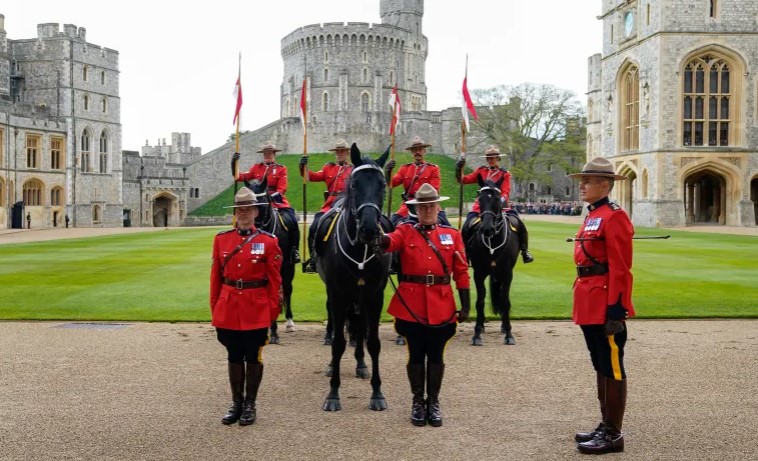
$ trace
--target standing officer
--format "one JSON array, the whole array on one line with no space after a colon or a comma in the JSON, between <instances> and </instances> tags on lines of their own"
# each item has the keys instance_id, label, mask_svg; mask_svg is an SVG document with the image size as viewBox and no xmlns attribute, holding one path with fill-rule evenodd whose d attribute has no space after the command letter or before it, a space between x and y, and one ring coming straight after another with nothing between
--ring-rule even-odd
<instances>
[{"instance_id":1,"label":"standing officer","mask_svg":"<svg viewBox=\"0 0 758 461\"><path fill-rule=\"evenodd\" d=\"M439 209L438 203L449 198L440 196L434 187L425 182L418 190L414 199L405 203L416 206L419 222L415 224L407 222L400 225L391 233L382 236L381 246L388 252L399 252L404 275L399 276L400 284L388 307L389 314L395 317L395 329L398 334L406 338L409 355L407 373L413 397L412 404L411 421L414 426L423 426L428 422L431 426L438 427L442 425L439 396L444 370L444 352L446 344L456 331L456 308L450 282L454 278L458 290L461 307L457 320L462 322L468 317L470 309L470 283L464 244L458 231L450 226L437 225ZM424 391L425 382L427 398L425 402Z\"/></svg>"},{"instance_id":2,"label":"standing officer","mask_svg":"<svg viewBox=\"0 0 758 461\"><path fill-rule=\"evenodd\" d=\"M391 188L403 184L404 190L402 196L404 201L395 214L390 217L392 222L396 227L399 221L408 219L408 208L405 201L410 200L423 184L428 183L438 191L441 186L441 179L439 167L435 164L427 163L424 158L427 148L432 146L423 141L420 137L416 136L410 146L405 149L412 153L415 162L402 165L393 177L392 172L396 163L394 158L385 164L386 177ZM439 210L439 218L443 224L450 226L444 211Z\"/></svg>"},{"instance_id":3,"label":"standing officer","mask_svg":"<svg viewBox=\"0 0 758 461\"><path fill-rule=\"evenodd\" d=\"M262 349L268 342L268 329L272 321L276 321L281 309L281 274L282 254L276 237L255 227L254 222L260 205L250 189L243 186L235 196L235 214L238 227L220 233L214 238L210 279L210 303L213 325L216 329L218 341L225 346L228 356L228 371L233 403L222 419L223 424L228 425L239 421L240 426L254 424L256 417L256 397L263 375Z\"/></svg>"},{"instance_id":4,"label":"standing officer","mask_svg":"<svg viewBox=\"0 0 758 461\"><path fill-rule=\"evenodd\" d=\"M621 430L627 395L627 385L624 364L624 347L627 340L627 330L625 320L635 314L631 299L632 285L632 241L634 230L627 213L617 204L609 201L608 196L613 188L615 180L626 180L624 176L615 174L612 164L604 157L598 157L585 164L582 172L567 176L580 180L579 189L582 200L588 203L588 213L575 241L574 258L577 268L577 278L574 284L573 319L582 329L596 375L598 396L602 419L595 431L576 433L575 438L582 453L597 454L624 451L624 440Z\"/></svg>"},{"instance_id":5,"label":"standing officer","mask_svg":"<svg viewBox=\"0 0 758 461\"><path fill-rule=\"evenodd\" d=\"M256 153L263 153L263 161L255 164L245 173L239 173L235 180L239 182L252 181L256 180L262 182L266 178L267 190L275 206L287 221L287 228L294 228L292 236L293 245L290 256L292 264L300 261L298 247L300 239L300 227L294 211L285 195L288 187L287 167L275 162L276 153L281 151L270 141L266 141ZM232 159L232 175L235 171L235 164L239 159L239 153L234 153Z\"/></svg>"},{"instance_id":6,"label":"standing officer","mask_svg":"<svg viewBox=\"0 0 758 461\"><path fill-rule=\"evenodd\" d=\"M312 224L309 228L308 239L310 257L304 265L303 271L307 273L315 273L317 256L313 251L313 244L314 234L317 228L319 219L330 209L340 196L344 194L353 166L348 161L349 147L344 139L338 139L335 147L328 150L335 153L336 162L327 162L319 172L307 171L308 155L303 155L300 160L299 165L300 172L304 177L307 172L307 182L326 182L325 200L319 212L315 214Z\"/></svg>"},{"instance_id":7,"label":"standing officer","mask_svg":"<svg viewBox=\"0 0 758 461\"><path fill-rule=\"evenodd\" d=\"M528 233L525 225L516 211L507 207L510 194L511 184L511 174L507 169L499 166L501 155L498 146L492 145L485 151L484 159L485 157L488 166L481 166L476 170L465 176L462 174L465 163L465 157L462 155L456 163L456 180L462 184L475 184L479 182L480 177L482 181L489 180L496 182L503 180L500 187L501 193L501 201L506 212L510 216L514 217L518 222L517 232L519 239L523 262L528 263L533 262L534 258L528 249ZM471 221L479 216L480 212L480 207L478 197L467 217L464 229L468 228Z\"/></svg>"}]
</instances>

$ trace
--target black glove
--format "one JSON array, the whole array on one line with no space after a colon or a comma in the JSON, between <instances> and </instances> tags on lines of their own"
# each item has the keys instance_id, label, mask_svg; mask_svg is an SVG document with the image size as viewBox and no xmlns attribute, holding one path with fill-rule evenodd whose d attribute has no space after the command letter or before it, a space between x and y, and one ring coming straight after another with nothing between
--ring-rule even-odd
<instances>
[{"instance_id":1,"label":"black glove","mask_svg":"<svg viewBox=\"0 0 758 461\"><path fill-rule=\"evenodd\" d=\"M275 192L271 194L270 195L273 201L279 204L283 203L283 199L282 195L278 192Z\"/></svg>"},{"instance_id":2,"label":"black glove","mask_svg":"<svg viewBox=\"0 0 758 461\"><path fill-rule=\"evenodd\" d=\"M463 322L467 320L469 316L470 312L470 289L458 289L459 297L461 305L461 309L458 313L458 322Z\"/></svg>"},{"instance_id":3,"label":"black glove","mask_svg":"<svg viewBox=\"0 0 758 461\"><path fill-rule=\"evenodd\" d=\"M394 168L396 164L396 162L393 158L386 163L384 168L387 173L391 172Z\"/></svg>"},{"instance_id":4,"label":"black glove","mask_svg":"<svg viewBox=\"0 0 758 461\"><path fill-rule=\"evenodd\" d=\"M465 166L466 160L465 162L465 157L462 155L461 155L456 162L455 167L456 165L456 169L461 170Z\"/></svg>"},{"instance_id":5,"label":"black glove","mask_svg":"<svg viewBox=\"0 0 758 461\"><path fill-rule=\"evenodd\" d=\"M627 319L628 315L628 311L623 305L621 301L621 293L616 303L612 305L607 305L606 320L609 321L622 321Z\"/></svg>"},{"instance_id":6,"label":"black glove","mask_svg":"<svg viewBox=\"0 0 758 461\"><path fill-rule=\"evenodd\" d=\"M300 159L298 165L299 171L301 176L304 176L305 174L308 159L307 155L303 155Z\"/></svg>"},{"instance_id":7,"label":"black glove","mask_svg":"<svg viewBox=\"0 0 758 461\"><path fill-rule=\"evenodd\" d=\"M303 166L307 165L308 161L308 156L306 155L302 155L299 161L299 165Z\"/></svg>"},{"instance_id":8,"label":"black glove","mask_svg":"<svg viewBox=\"0 0 758 461\"><path fill-rule=\"evenodd\" d=\"M611 320L607 320L604 326L606 336L607 335L611 335L623 332L625 328L625 325L623 321Z\"/></svg>"},{"instance_id":9,"label":"black glove","mask_svg":"<svg viewBox=\"0 0 758 461\"><path fill-rule=\"evenodd\" d=\"M235 152L232 157L232 162L238 161L240 158L240 154L239 152Z\"/></svg>"}]
</instances>

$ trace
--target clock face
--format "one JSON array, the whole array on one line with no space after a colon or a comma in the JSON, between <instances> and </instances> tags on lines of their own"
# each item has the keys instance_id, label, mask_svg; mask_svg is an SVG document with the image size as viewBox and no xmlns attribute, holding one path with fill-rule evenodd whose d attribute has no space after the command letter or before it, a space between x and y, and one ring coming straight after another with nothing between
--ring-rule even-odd
<instances>
[{"instance_id":1,"label":"clock face","mask_svg":"<svg viewBox=\"0 0 758 461\"><path fill-rule=\"evenodd\" d=\"M624 14L624 35L626 38L630 37L634 29L634 13L630 11Z\"/></svg>"}]
</instances>

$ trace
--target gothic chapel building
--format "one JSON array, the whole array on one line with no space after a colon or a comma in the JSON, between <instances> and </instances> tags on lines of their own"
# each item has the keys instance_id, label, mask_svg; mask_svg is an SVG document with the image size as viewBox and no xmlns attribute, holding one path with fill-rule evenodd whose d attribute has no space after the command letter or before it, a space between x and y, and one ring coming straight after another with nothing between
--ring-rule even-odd
<instances>
[{"instance_id":1,"label":"gothic chapel building","mask_svg":"<svg viewBox=\"0 0 758 461\"><path fill-rule=\"evenodd\" d=\"M758 67L758 0L602 0L603 52L589 58L587 157L605 156L614 164L618 174L627 176L631 181L618 181L613 195L631 215L635 225L665 227L704 224L738 226L756 226L758 218Z\"/></svg>"}]
</instances>

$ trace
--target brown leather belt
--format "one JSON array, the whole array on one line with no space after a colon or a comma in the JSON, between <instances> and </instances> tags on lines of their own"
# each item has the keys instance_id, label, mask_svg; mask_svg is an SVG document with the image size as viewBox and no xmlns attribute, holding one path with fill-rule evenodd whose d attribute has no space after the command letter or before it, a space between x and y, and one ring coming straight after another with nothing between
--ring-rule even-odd
<instances>
[{"instance_id":1,"label":"brown leather belt","mask_svg":"<svg viewBox=\"0 0 758 461\"><path fill-rule=\"evenodd\" d=\"M583 277L608 274L608 266L605 262L600 264L593 264L589 266L577 266L577 277Z\"/></svg>"},{"instance_id":2,"label":"brown leather belt","mask_svg":"<svg viewBox=\"0 0 758 461\"><path fill-rule=\"evenodd\" d=\"M240 290L245 289L249 289L263 287L267 285L268 281L267 279L264 279L247 281L239 279L240 280L234 280L224 277L222 282L226 285L232 286Z\"/></svg>"},{"instance_id":3,"label":"brown leather belt","mask_svg":"<svg viewBox=\"0 0 758 461\"><path fill-rule=\"evenodd\" d=\"M400 275L400 282L407 282L411 283L424 284L428 286L435 285L445 285L450 284L450 275L440 276L429 274L425 275L427 276L417 275Z\"/></svg>"},{"instance_id":4,"label":"brown leather belt","mask_svg":"<svg viewBox=\"0 0 758 461\"><path fill-rule=\"evenodd\" d=\"M328 195L331 196L338 196L343 194L343 192L329 192Z\"/></svg>"}]
</instances>

